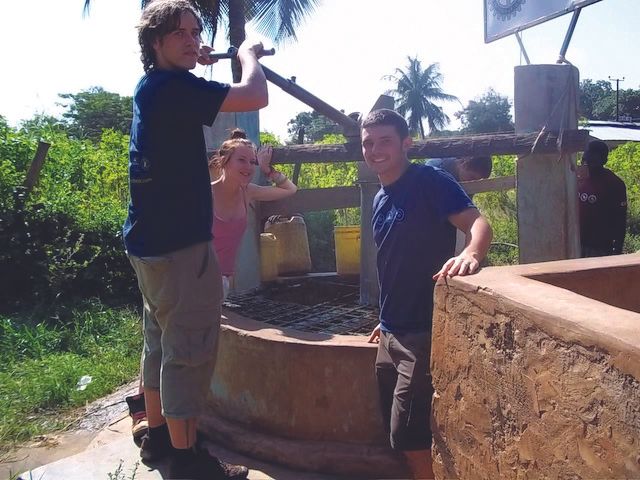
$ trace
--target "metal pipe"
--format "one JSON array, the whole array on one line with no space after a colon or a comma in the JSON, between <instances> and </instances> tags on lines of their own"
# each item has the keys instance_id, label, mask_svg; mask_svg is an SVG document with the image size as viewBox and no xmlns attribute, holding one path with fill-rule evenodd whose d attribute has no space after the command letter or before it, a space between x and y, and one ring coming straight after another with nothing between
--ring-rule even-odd
<instances>
[{"instance_id":1,"label":"metal pipe","mask_svg":"<svg viewBox=\"0 0 640 480\"><path fill-rule=\"evenodd\" d=\"M559 57L556 63L561 64L566 62L565 56L567 51L579 17L582 9L582 7L578 7L574 12L570 23L562 46L560 52Z\"/></svg>"},{"instance_id":2,"label":"metal pipe","mask_svg":"<svg viewBox=\"0 0 640 480\"><path fill-rule=\"evenodd\" d=\"M272 83L276 85L289 94L312 108L323 115L337 123L346 129L352 129L358 132L359 126L357 122L343 113L299 86L292 79L286 79L263 65L261 65L267 79Z\"/></svg>"}]
</instances>

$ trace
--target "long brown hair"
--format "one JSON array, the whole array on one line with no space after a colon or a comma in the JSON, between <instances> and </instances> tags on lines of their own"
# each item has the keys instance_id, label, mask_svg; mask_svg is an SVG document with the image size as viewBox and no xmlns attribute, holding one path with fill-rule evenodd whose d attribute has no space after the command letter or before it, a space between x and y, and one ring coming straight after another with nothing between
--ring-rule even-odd
<instances>
[{"instance_id":1,"label":"long brown hair","mask_svg":"<svg viewBox=\"0 0 640 480\"><path fill-rule=\"evenodd\" d=\"M251 141L247 139L247 135L244 130L237 128L232 130L228 139L223 142L219 149L212 154L209 161L209 166L213 171L211 176L213 180L220 178L223 169L229 160L236 148L241 147L249 147L255 150L255 146Z\"/></svg>"},{"instance_id":2,"label":"long brown hair","mask_svg":"<svg viewBox=\"0 0 640 480\"><path fill-rule=\"evenodd\" d=\"M173 31L179 28L182 14L185 12L189 12L193 14L197 21L201 32L203 27L202 21L191 3L187 0L154 0L147 4L142 13L140 21L138 25L138 39L141 49L141 60L143 64L144 71L148 72L154 68L156 60L153 45L156 40Z\"/></svg>"}]
</instances>

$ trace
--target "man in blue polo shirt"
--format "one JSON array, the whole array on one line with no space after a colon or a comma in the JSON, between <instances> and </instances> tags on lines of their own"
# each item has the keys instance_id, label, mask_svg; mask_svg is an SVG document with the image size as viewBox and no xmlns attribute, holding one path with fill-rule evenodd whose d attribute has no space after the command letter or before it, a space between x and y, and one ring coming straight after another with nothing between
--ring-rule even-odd
<instances>
[{"instance_id":1,"label":"man in blue polo shirt","mask_svg":"<svg viewBox=\"0 0 640 480\"><path fill-rule=\"evenodd\" d=\"M430 408L433 391L429 370L434 283L440 277L471 274L476 272L489 247L492 236L491 228L453 177L443 170L409 162L407 155L411 142L406 121L394 111L384 109L371 112L362 123L361 134L363 155L366 163L378 176L382 187L374 199L373 226L374 238L377 249L377 265L380 288L380 325L371 333L370 342L379 341L376 371L385 424L389 428L391 446L404 454L415 478L433 478L431 453ZM456 228L466 234L465 248L458 256L454 257Z\"/></svg>"},{"instance_id":2,"label":"man in blue polo shirt","mask_svg":"<svg viewBox=\"0 0 640 480\"><path fill-rule=\"evenodd\" d=\"M123 231L125 245L143 297L144 348L143 381L148 428L141 445L141 457L148 462L168 456L171 460L168 477L197 479L246 478L248 472L245 467L227 465L196 446L196 421L204 405L215 363L222 299L221 276L211 241L212 203L208 166L202 125L211 125L220 111L250 111L266 106L268 99L265 76L257 60L262 50L262 43L243 42L237 54L243 68L241 81L231 86L196 77L190 71L199 63L206 65L213 63L208 54L212 49L201 45L202 22L188 0L154 0L143 11L138 31L145 73L135 90L129 161L129 172L131 201Z\"/></svg>"}]
</instances>

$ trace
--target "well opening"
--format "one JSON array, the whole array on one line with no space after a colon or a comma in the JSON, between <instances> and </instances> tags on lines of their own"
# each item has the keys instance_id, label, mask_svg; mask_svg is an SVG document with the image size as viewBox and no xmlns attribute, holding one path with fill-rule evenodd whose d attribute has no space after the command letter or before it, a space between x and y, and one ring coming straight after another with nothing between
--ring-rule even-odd
<instances>
[{"instance_id":1,"label":"well opening","mask_svg":"<svg viewBox=\"0 0 640 480\"><path fill-rule=\"evenodd\" d=\"M227 310L244 317L278 327L292 329L297 331L346 335L368 335L378 322L378 308L359 304L359 288L358 277L340 277L335 275L292 278L266 284L252 293L230 295L224 306Z\"/></svg>"},{"instance_id":2,"label":"well opening","mask_svg":"<svg viewBox=\"0 0 640 480\"><path fill-rule=\"evenodd\" d=\"M526 275L527 278L568 290L585 297L605 303L612 306L635 312L640 314L640 295L635 287L640 280L640 265L628 265L626 266L609 266L573 271L548 273L537 275Z\"/></svg>"}]
</instances>

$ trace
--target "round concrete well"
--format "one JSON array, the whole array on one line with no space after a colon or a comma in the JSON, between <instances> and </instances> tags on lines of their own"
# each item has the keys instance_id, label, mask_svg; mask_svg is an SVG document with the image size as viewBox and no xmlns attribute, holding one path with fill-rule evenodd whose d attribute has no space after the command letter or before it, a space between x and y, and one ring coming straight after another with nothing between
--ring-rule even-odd
<instances>
[{"instance_id":1,"label":"round concrete well","mask_svg":"<svg viewBox=\"0 0 640 480\"><path fill-rule=\"evenodd\" d=\"M215 374L212 381L207 414L201 421L201 429L220 444L255 458L285 465L292 468L353 477L398 478L407 476L402 459L388 448L388 437L382 425L374 368L377 346L367 343L367 336L303 332L294 329L278 327L250 319L225 308Z\"/></svg>"}]
</instances>

